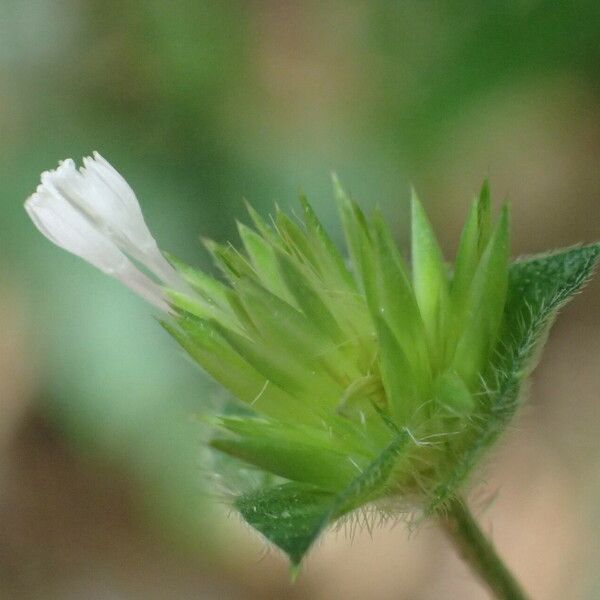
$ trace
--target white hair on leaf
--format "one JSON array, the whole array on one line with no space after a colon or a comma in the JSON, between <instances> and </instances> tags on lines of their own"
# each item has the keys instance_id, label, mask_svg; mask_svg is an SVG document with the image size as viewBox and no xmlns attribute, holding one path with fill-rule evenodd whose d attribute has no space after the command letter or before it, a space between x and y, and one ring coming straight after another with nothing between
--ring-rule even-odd
<instances>
[{"instance_id":1,"label":"white hair on leaf","mask_svg":"<svg viewBox=\"0 0 600 600\"><path fill-rule=\"evenodd\" d=\"M85 260L105 273L116 278L145 299L162 310L168 311L169 307L159 285L138 269L128 256L143 265L165 286L190 295L196 295L161 253L145 222L135 194L122 176L98 153L94 153L94 157L84 157L84 166L78 170L73 160L69 159L60 162L57 169L42 173L41 182L36 191L25 203L25 209L40 232L52 242Z\"/></svg>"}]
</instances>

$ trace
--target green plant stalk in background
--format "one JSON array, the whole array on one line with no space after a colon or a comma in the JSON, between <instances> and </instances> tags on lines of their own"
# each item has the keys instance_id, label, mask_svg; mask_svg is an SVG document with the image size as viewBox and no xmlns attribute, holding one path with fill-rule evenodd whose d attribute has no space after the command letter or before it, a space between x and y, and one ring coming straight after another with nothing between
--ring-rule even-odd
<instances>
[{"instance_id":1,"label":"green plant stalk in background","mask_svg":"<svg viewBox=\"0 0 600 600\"><path fill-rule=\"evenodd\" d=\"M405 262L381 213L367 218L334 178L334 187L350 258L348 263L330 239L307 200L301 197L302 220L291 219L278 210L269 224L249 205L253 227L238 225L244 251L208 240L206 244L224 278L218 279L172 259L167 263L146 226L134 194L122 177L98 154L78 172L71 160L42 175L42 183L25 205L36 225L49 239L112 275L166 313L163 326L206 372L230 391L231 399L220 412L203 417L210 429L215 471L227 485L232 472L254 469L252 484L237 489L233 503L247 523L288 555L295 573L315 540L331 524L369 506L390 517L411 513L440 520L468 562L500 599L524 597L460 499L474 469L507 426L521 403L521 385L532 369L557 311L585 284L600 255L600 244L573 248L546 255L509 262L509 212L505 206L494 224L487 182L473 203L464 227L453 268L447 265L422 205L413 193L410 266Z\"/></svg>"}]
</instances>

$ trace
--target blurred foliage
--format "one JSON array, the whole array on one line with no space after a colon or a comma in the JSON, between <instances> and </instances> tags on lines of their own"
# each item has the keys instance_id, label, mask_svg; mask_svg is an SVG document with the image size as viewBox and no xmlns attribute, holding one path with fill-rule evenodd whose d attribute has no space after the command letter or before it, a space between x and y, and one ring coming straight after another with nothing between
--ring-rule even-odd
<instances>
[{"instance_id":1,"label":"blurred foliage","mask_svg":"<svg viewBox=\"0 0 600 600\"><path fill-rule=\"evenodd\" d=\"M465 0L456 2L410 3L379 2L382 10L374 11L370 38L383 63L377 82L385 100L376 117L383 134L402 143L396 145L399 155L417 163L424 161L435 146L444 142L440 139L454 121L475 110L486 97L505 87L546 77L549 73L565 71L596 80L600 61L600 47L598 43L598 28L600 24L600 4L594 1L560 2L553 0L479 2ZM409 59L398 65L399 56ZM411 84L406 85L407 73Z\"/></svg>"},{"instance_id":2,"label":"blurred foliage","mask_svg":"<svg viewBox=\"0 0 600 600\"><path fill-rule=\"evenodd\" d=\"M328 172L335 169L367 210L377 202L394 221L399 237L407 234L408 174L417 188L427 187L457 150L456 130L474 121L479 136L489 137L486 160L501 141L499 126L488 121L490 99L509 104L524 82L534 86L563 75L573 107L584 92L594 95L596 109L600 68L600 3L593 0L565 1L536 0L492 1L326 2L212 1L192 2L68 0L0 0L0 172L3 184L2 273L1 286L20 290L31 320L30 347L38 371L41 405L74 442L117 460L148 485L145 497L183 531L197 537L201 498L196 429L183 419L222 393L188 365L137 299L74 259L51 248L29 224L20 204L37 184L38 174L66 156L77 158L98 148L127 178L139 195L150 225L162 247L195 264L207 264L198 242L199 233L219 240L233 238L244 195L266 213L274 200L287 205L303 185L328 227L335 229ZM562 114L567 128L578 112L567 105ZM581 153L595 152L598 146L582 141ZM543 111L547 98L543 93L533 111ZM479 172L471 183L474 190L484 173ZM561 139L554 139L557 153L562 151Z\"/></svg>"}]
</instances>

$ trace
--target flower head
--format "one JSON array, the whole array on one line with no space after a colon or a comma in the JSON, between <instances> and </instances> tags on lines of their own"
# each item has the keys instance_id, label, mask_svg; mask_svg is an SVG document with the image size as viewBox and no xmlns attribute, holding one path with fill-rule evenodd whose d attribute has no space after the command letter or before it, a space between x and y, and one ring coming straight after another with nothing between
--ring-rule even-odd
<instances>
[{"instance_id":1,"label":"flower head","mask_svg":"<svg viewBox=\"0 0 600 600\"><path fill-rule=\"evenodd\" d=\"M25 207L45 237L117 278L158 307L171 309L171 318L163 324L202 368L231 392L232 403L225 412L209 419L213 429L211 448L269 475L270 483L237 497L235 503L245 519L298 562L326 524L372 501L393 501L394 510L416 508L426 515L440 511L465 482L482 455L503 432L519 405L521 383L532 368L538 347L558 309L584 284L600 255L600 244L509 263L509 215L505 207L493 224L487 183L474 201L464 227L453 268L446 263L421 203L413 193L411 262L406 262L394 241L390 227L379 213L368 219L334 179L335 190L351 262L347 263L319 222L309 203L302 197L302 223L278 211L270 224L248 207L254 227L239 226L244 251L210 241L205 242L224 278L218 279L179 263L175 268L164 259L147 228L132 189L110 165L97 154L78 171L71 160L42 175L42 183ZM144 265L168 290L164 290L135 267L130 258Z\"/></svg>"},{"instance_id":2,"label":"flower head","mask_svg":"<svg viewBox=\"0 0 600 600\"><path fill-rule=\"evenodd\" d=\"M486 191L474 205L466 227L454 277L450 275L420 202L413 196L412 269L405 263L382 216L376 214L370 222L337 184L337 195L354 267L350 270L304 199L302 225L278 212L271 227L251 211L255 229L239 226L246 254L208 241L208 247L229 283L223 284L204 275L187 272L188 282L220 311L210 316L175 294L171 299L179 312L178 327L169 329L199 363L255 411L252 416L221 417L215 424L220 432L212 441L214 447L282 477L334 491L344 487L369 466L398 432L408 431L414 440L433 440L451 447L454 439L467 429L482 388L481 377L497 338L505 302L508 276L508 216L504 210L494 229L490 224L490 206ZM429 442L417 445L395 464L388 486L408 497L427 493L436 477L438 455Z\"/></svg>"}]
</instances>

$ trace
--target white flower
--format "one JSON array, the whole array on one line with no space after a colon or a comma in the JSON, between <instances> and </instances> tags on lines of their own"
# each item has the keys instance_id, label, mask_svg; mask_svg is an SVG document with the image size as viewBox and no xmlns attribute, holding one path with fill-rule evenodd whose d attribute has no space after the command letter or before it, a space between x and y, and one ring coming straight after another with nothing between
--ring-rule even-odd
<instances>
[{"instance_id":1,"label":"white flower","mask_svg":"<svg viewBox=\"0 0 600 600\"><path fill-rule=\"evenodd\" d=\"M136 267L130 258L145 266L161 284L181 292L193 294L189 287L162 254L144 221L138 201L133 191L120 174L97 153L92 157L83 158L84 166L78 170L73 160L69 159L61 162L56 170L43 172L36 191L25 203L25 209L40 232L57 245L82 258L105 273L115 277L145 299L162 310L169 310L160 286Z\"/></svg>"}]
</instances>

